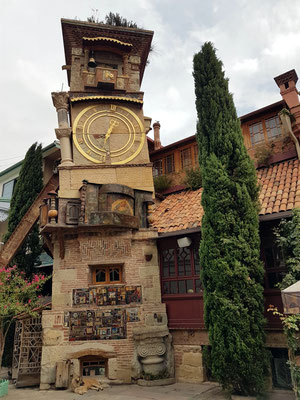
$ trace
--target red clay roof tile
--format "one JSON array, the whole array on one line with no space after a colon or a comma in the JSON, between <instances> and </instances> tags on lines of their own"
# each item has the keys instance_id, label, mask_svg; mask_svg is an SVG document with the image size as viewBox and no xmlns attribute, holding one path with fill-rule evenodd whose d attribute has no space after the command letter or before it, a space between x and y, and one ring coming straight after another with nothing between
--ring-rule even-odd
<instances>
[{"instance_id":1,"label":"red clay roof tile","mask_svg":"<svg viewBox=\"0 0 300 400\"><path fill-rule=\"evenodd\" d=\"M279 164L257 170L258 182L260 186L261 190L259 197L260 203L262 207L259 213L261 215L270 214L290 210L296 207L300 207L300 162L295 159L282 162ZM184 191L170 195L157 205L153 213L154 220L153 227L158 229L160 233L200 227L203 214L203 210L201 206L201 197L202 189L195 191Z\"/></svg>"}]
</instances>

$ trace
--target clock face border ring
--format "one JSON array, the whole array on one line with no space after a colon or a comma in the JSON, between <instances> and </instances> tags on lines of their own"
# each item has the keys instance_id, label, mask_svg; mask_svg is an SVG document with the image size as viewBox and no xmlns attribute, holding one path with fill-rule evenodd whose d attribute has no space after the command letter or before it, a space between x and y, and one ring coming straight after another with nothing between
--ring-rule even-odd
<instances>
[{"instance_id":1,"label":"clock face border ring","mask_svg":"<svg viewBox=\"0 0 300 400\"><path fill-rule=\"evenodd\" d=\"M140 135L140 143L137 149L130 156L125 159L116 162L111 161L110 165L118 165L127 163L135 158L139 154L142 149L145 142L145 136L144 126L140 119L136 113L128 108L117 104L110 103L108 104L101 104L102 108L97 110L98 105L89 106L80 111L81 112L77 115L73 124L73 133L72 137L76 148L85 158L97 164L104 164L103 157L104 159L104 151L101 153L97 152L102 159L100 160L93 157L86 153L81 147L77 137L78 131L78 127L81 121L82 117L92 109L96 109L95 113L103 112L114 113L118 107L120 109L124 112L127 112L134 120L139 128L139 132L136 132L134 126L133 127L134 142L136 139L137 135ZM93 114L88 116L81 126L82 132L80 135L84 135L83 127ZM124 153L130 152L130 149L125 149ZM133 125L132 121L126 116L127 119L129 120L131 125ZM94 154L97 151L93 150ZM122 113L118 114L122 115L125 117ZM112 108L114 105L114 109ZM111 109L108 108L111 107Z\"/></svg>"}]
</instances>

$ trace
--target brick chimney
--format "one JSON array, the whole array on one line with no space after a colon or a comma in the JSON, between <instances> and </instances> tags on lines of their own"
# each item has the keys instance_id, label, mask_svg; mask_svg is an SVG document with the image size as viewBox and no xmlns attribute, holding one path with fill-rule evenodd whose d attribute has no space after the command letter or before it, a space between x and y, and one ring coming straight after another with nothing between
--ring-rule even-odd
<instances>
[{"instance_id":1,"label":"brick chimney","mask_svg":"<svg viewBox=\"0 0 300 400\"><path fill-rule=\"evenodd\" d=\"M300 134L300 105L298 93L296 86L298 79L297 72L293 69L289 71L274 78L276 83L280 89L280 93L283 99L288 106L291 113L295 118L295 123L293 126L293 131L298 137Z\"/></svg>"},{"instance_id":2,"label":"brick chimney","mask_svg":"<svg viewBox=\"0 0 300 400\"><path fill-rule=\"evenodd\" d=\"M161 148L162 147L160 139L160 125L159 121L157 121L153 124L154 134L154 150L157 150Z\"/></svg>"},{"instance_id":3,"label":"brick chimney","mask_svg":"<svg viewBox=\"0 0 300 400\"><path fill-rule=\"evenodd\" d=\"M283 99L286 103L288 107L290 112L296 120L293 123L288 115L282 111L279 114L283 127L284 131L288 133L292 141L294 142L298 158L300 161L300 145L299 141L300 137L300 104L299 100L298 91L296 85L298 78L296 71L294 69L289 71L274 78L276 83L280 89L280 93Z\"/></svg>"}]
</instances>

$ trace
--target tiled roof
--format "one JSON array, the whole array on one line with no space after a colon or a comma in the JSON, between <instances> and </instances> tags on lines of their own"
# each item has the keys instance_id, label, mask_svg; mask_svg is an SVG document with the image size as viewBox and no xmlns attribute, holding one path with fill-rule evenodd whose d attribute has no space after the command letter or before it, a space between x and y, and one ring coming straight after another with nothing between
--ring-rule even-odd
<instances>
[{"instance_id":1,"label":"tiled roof","mask_svg":"<svg viewBox=\"0 0 300 400\"><path fill-rule=\"evenodd\" d=\"M261 189L259 198L261 205L260 215L264 215L269 214L287 211L300 206L300 164L299 160L289 160L264 168L257 170L258 179ZM201 206L201 195L202 189L194 191L185 191L170 195L157 205L153 213L153 227L157 229L159 233L169 232L200 227L203 214L203 210Z\"/></svg>"},{"instance_id":2,"label":"tiled roof","mask_svg":"<svg viewBox=\"0 0 300 400\"><path fill-rule=\"evenodd\" d=\"M257 171L258 180L261 186L261 190L259 198L261 205L260 215L269 214L291 210L294 208L300 207L300 164L299 160L288 160Z\"/></svg>"},{"instance_id":3,"label":"tiled roof","mask_svg":"<svg viewBox=\"0 0 300 400\"><path fill-rule=\"evenodd\" d=\"M153 217L154 221L152 225L154 228L158 229L158 232L169 232L187 229L200 227L203 214L203 210L201 206L201 195L202 189L195 191L185 191L168 196L160 203L156 207L153 213Z\"/></svg>"}]
</instances>

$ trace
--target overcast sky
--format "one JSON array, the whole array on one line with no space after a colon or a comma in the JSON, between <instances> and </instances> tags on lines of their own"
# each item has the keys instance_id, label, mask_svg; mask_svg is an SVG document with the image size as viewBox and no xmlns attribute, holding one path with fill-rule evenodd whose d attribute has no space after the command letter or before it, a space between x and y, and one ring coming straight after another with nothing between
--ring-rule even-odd
<instances>
[{"instance_id":1,"label":"overcast sky","mask_svg":"<svg viewBox=\"0 0 300 400\"><path fill-rule=\"evenodd\" d=\"M35 141L41 142L44 147L56 139L54 130L57 126L56 112L51 100L51 91L67 90L66 73L60 67L65 64L60 19L65 18L85 20L94 13L102 20L109 11L116 12L146 29L154 30L154 50L150 57L150 62L145 71L142 89L145 93L144 102L144 114L161 123L161 141L165 145L195 133L196 118L192 68L193 55L200 50L204 41L212 41L217 49L218 57L222 59L239 116L282 99L273 77L294 68L300 73L299 61L300 35L300 0L294 0L79 0L0 0L1 19L0 30L1 51L0 76L1 99L0 132L1 136L0 171L22 159L28 148Z\"/></svg>"}]
</instances>

